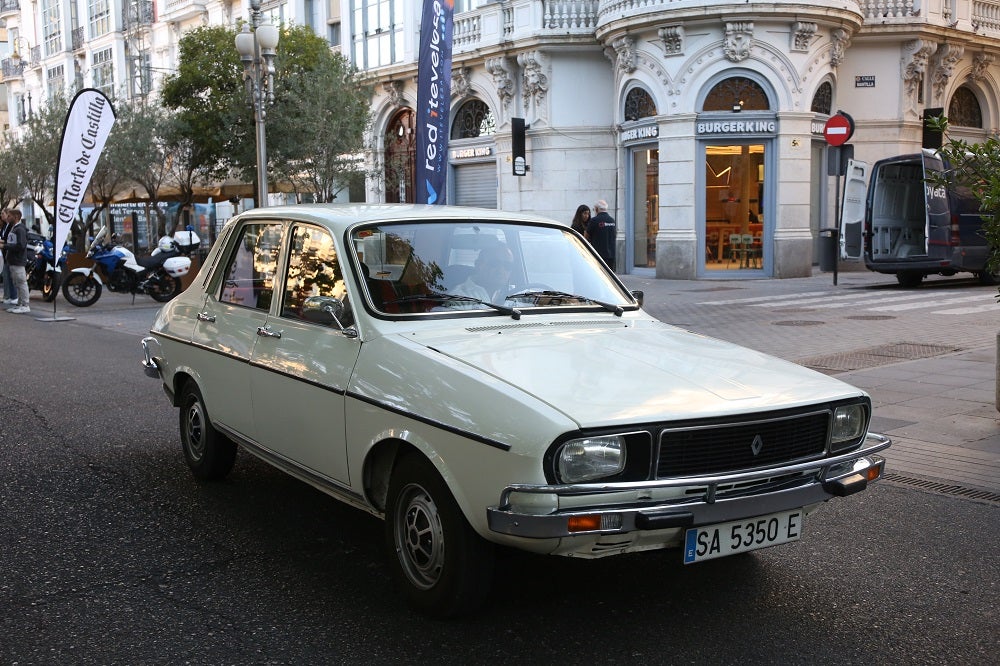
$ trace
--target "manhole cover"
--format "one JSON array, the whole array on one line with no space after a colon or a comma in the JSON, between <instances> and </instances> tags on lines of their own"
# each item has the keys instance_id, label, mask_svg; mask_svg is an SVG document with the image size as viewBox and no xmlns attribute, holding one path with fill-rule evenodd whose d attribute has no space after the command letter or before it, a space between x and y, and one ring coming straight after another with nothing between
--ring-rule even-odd
<instances>
[{"instance_id":1,"label":"manhole cover","mask_svg":"<svg viewBox=\"0 0 1000 666\"><path fill-rule=\"evenodd\" d=\"M905 342L902 342L824 356L797 360L799 364L830 374L880 366L905 361L932 357L960 351L958 347Z\"/></svg>"},{"instance_id":2,"label":"manhole cover","mask_svg":"<svg viewBox=\"0 0 1000 666\"><path fill-rule=\"evenodd\" d=\"M845 319L855 320L876 321L887 320L891 320L897 318L889 315L854 315L852 316L846 316Z\"/></svg>"},{"instance_id":3,"label":"manhole cover","mask_svg":"<svg viewBox=\"0 0 1000 666\"><path fill-rule=\"evenodd\" d=\"M688 293L714 292L734 290L739 290L746 289L743 287L719 286L714 287L695 289L691 289Z\"/></svg>"},{"instance_id":4,"label":"manhole cover","mask_svg":"<svg viewBox=\"0 0 1000 666\"><path fill-rule=\"evenodd\" d=\"M773 325L782 326L814 326L823 324L826 322L813 320L787 320L774 322Z\"/></svg>"}]
</instances>

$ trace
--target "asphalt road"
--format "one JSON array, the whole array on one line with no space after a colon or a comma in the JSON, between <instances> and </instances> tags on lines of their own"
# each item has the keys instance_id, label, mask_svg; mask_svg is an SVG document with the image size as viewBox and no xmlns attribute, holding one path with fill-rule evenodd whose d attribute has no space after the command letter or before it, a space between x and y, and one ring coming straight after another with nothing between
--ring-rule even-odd
<instances>
[{"instance_id":1,"label":"asphalt road","mask_svg":"<svg viewBox=\"0 0 1000 666\"><path fill-rule=\"evenodd\" d=\"M511 663L604 664L624 663L993 664L1000 644L1000 506L882 483L863 494L830 504L806 522L802 541L766 551L684 567L677 552L652 552L591 562L505 553L490 603L480 614L455 622L434 622L408 612L392 587L384 560L381 523L243 455L225 483L201 485L188 474L178 445L176 411L169 408L158 384L141 374L135 322L150 318L148 302L98 326L92 312L69 322L44 322L0 312L0 599L0 664L130 664Z\"/></svg>"}]
</instances>

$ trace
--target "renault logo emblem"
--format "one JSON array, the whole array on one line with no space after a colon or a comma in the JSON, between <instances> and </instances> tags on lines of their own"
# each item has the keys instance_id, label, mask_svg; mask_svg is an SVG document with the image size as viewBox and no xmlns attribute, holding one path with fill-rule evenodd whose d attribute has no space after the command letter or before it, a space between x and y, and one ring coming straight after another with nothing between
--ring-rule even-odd
<instances>
[{"instance_id":1,"label":"renault logo emblem","mask_svg":"<svg viewBox=\"0 0 1000 666\"><path fill-rule=\"evenodd\" d=\"M754 456L757 456L761 451L763 447L763 441L760 435L758 433L753 440L751 446L751 450Z\"/></svg>"}]
</instances>

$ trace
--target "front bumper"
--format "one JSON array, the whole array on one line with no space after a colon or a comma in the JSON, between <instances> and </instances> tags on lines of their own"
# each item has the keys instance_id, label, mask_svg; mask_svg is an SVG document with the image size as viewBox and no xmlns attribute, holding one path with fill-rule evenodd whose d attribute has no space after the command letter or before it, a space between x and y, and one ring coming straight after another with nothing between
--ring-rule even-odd
<instances>
[{"instance_id":1,"label":"front bumper","mask_svg":"<svg viewBox=\"0 0 1000 666\"><path fill-rule=\"evenodd\" d=\"M496 533L519 537L541 539L588 535L609 535L651 530L692 527L736 520L805 507L864 490L868 483L882 477L885 459L875 454L891 447L891 439L869 432L861 449L840 455L807 462L719 476L680 477L653 481L599 484L553 485L510 485L503 490L498 506L487 508L488 526ZM517 496L548 496L559 500L573 498L574 506L545 513L533 513L515 509L513 499ZM674 498L657 500L653 495L673 494ZM587 498L581 506L579 498Z\"/></svg>"}]
</instances>

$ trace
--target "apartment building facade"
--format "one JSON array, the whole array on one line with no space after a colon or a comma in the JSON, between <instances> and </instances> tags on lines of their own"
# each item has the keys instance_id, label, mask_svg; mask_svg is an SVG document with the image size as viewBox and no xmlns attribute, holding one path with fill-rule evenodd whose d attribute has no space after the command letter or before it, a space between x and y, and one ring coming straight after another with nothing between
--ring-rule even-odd
<instances>
[{"instance_id":1,"label":"apartment building facade","mask_svg":"<svg viewBox=\"0 0 1000 666\"><path fill-rule=\"evenodd\" d=\"M854 156L867 161L920 149L926 110L941 108L952 124L952 135L975 141L1000 126L1000 0L789 0L774 2L663 0L455 0L447 202L534 212L568 222L577 206L605 198L618 222L618 272L681 279L808 276L815 260L819 230L832 225L837 182L828 172L828 148L822 132L825 121L840 109L854 118ZM119 94L155 94L159 78L176 66L177 42L189 27L210 23L232 24L247 16L247 5L209 0L0 0L0 16L7 25L8 53L2 60L11 129L56 86L109 86ZM339 48L374 86L371 161L383 175L368 182L369 201L412 201L417 57L421 3L413 0L265 1L262 9L276 20L309 25ZM514 117L526 121L526 172L513 175L511 129ZM734 256L729 239L750 235L755 251ZM7 75L15 48L32 56Z\"/></svg>"}]
</instances>

